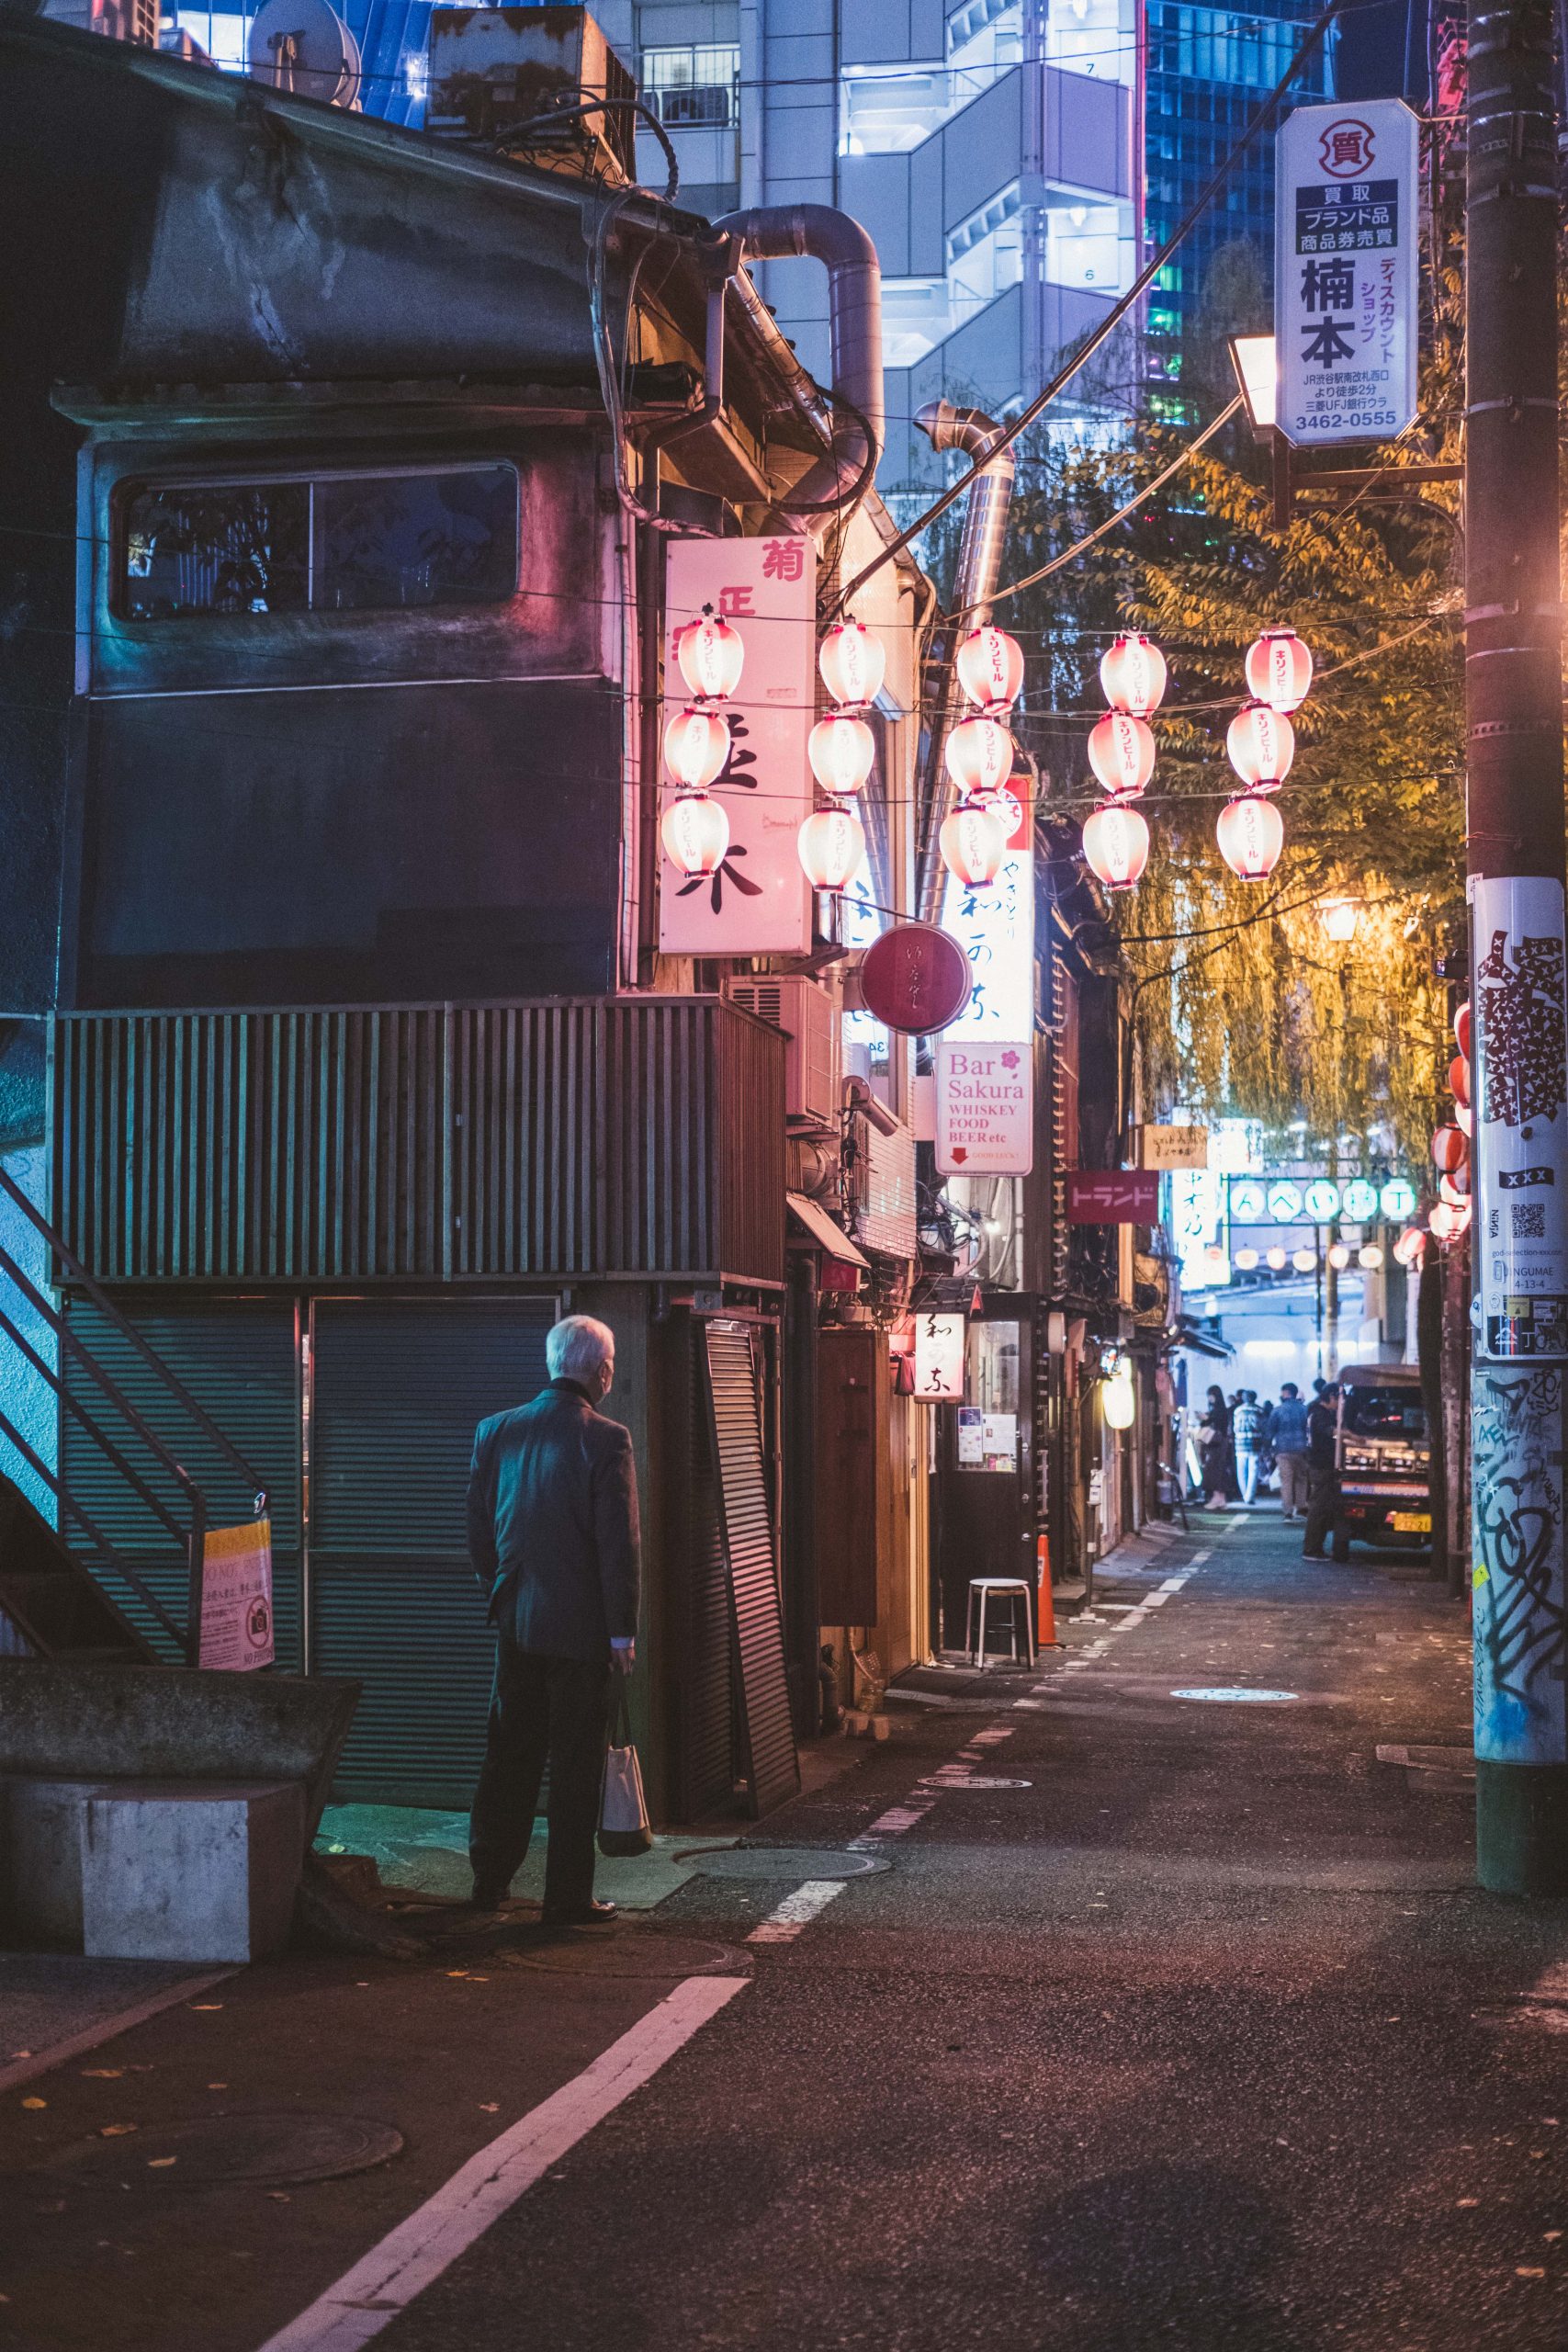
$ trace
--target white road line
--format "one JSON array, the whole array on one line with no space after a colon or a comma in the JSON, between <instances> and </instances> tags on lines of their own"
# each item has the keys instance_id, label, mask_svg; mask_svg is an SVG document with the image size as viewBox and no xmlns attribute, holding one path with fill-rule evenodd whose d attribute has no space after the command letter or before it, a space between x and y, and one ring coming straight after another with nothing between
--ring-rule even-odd
<instances>
[{"instance_id":1,"label":"white road line","mask_svg":"<svg viewBox=\"0 0 1568 2352\"><path fill-rule=\"evenodd\" d=\"M1237 1513L1226 1521L1225 1532L1234 1532L1250 1523L1250 1514L1245 1511Z\"/></svg>"},{"instance_id":2,"label":"white road line","mask_svg":"<svg viewBox=\"0 0 1568 2352\"><path fill-rule=\"evenodd\" d=\"M750 1980L744 1977L689 1977L581 2074L489 2144L296 2319L266 2341L260 2352L353 2352L371 2341L566 2153L646 2082Z\"/></svg>"},{"instance_id":3,"label":"white road line","mask_svg":"<svg viewBox=\"0 0 1568 2352\"><path fill-rule=\"evenodd\" d=\"M844 1890L846 1881L806 1881L784 1899L767 1919L758 1925L746 1938L747 1943L757 1944L786 1942L796 1939L807 1924Z\"/></svg>"}]
</instances>

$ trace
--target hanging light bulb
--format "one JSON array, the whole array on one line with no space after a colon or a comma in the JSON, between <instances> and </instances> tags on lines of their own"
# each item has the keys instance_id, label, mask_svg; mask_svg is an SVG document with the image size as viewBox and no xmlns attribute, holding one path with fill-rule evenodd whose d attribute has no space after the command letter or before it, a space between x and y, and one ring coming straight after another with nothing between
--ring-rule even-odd
<instances>
[{"instance_id":1,"label":"hanging light bulb","mask_svg":"<svg viewBox=\"0 0 1568 2352\"><path fill-rule=\"evenodd\" d=\"M1142 718L1113 710L1098 721L1089 736L1088 755L1097 778L1106 791L1116 797L1131 797L1142 793L1153 774L1156 744L1151 729Z\"/></svg>"},{"instance_id":2,"label":"hanging light bulb","mask_svg":"<svg viewBox=\"0 0 1568 2352\"><path fill-rule=\"evenodd\" d=\"M745 650L739 633L709 605L705 605L702 614L675 633L674 646L677 661L690 693L695 697L724 700L733 695L740 680Z\"/></svg>"},{"instance_id":3,"label":"hanging light bulb","mask_svg":"<svg viewBox=\"0 0 1568 2352\"><path fill-rule=\"evenodd\" d=\"M988 625L975 628L960 647L955 665L960 684L968 700L990 715L1005 712L1015 703L1023 684L1024 664L1022 650L1015 639L1004 630Z\"/></svg>"},{"instance_id":4,"label":"hanging light bulb","mask_svg":"<svg viewBox=\"0 0 1568 2352\"><path fill-rule=\"evenodd\" d=\"M1326 937L1335 944L1349 944L1356 938L1362 907L1359 901L1352 898L1332 897L1318 901L1318 914L1321 926Z\"/></svg>"},{"instance_id":5,"label":"hanging light bulb","mask_svg":"<svg viewBox=\"0 0 1568 2352\"><path fill-rule=\"evenodd\" d=\"M856 619L850 618L836 624L825 635L818 655L819 672L830 698L841 707L862 708L874 701L882 685L886 666L886 651L879 639Z\"/></svg>"},{"instance_id":6,"label":"hanging light bulb","mask_svg":"<svg viewBox=\"0 0 1568 2352\"><path fill-rule=\"evenodd\" d=\"M1283 1271L1289 1263L1289 1257L1285 1249L1280 1245L1273 1245L1267 1253L1267 1262L1269 1268L1276 1272Z\"/></svg>"},{"instance_id":7,"label":"hanging light bulb","mask_svg":"<svg viewBox=\"0 0 1568 2352\"><path fill-rule=\"evenodd\" d=\"M1217 820L1216 834L1223 857L1241 880L1263 880L1272 874L1283 848L1283 828L1279 810L1270 800L1243 794L1228 802Z\"/></svg>"},{"instance_id":8,"label":"hanging light bulb","mask_svg":"<svg viewBox=\"0 0 1568 2352\"><path fill-rule=\"evenodd\" d=\"M721 775L730 754L731 740L727 721L716 713L688 706L669 721L663 738L664 759L672 777L688 791L702 792Z\"/></svg>"},{"instance_id":9,"label":"hanging light bulb","mask_svg":"<svg viewBox=\"0 0 1568 2352\"><path fill-rule=\"evenodd\" d=\"M1380 1269L1384 1261L1384 1251L1379 1244L1366 1243L1361 1246L1358 1252L1358 1263L1363 1270L1373 1271Z\"/></svg>"},{"instance_id":10,"label":"hanging light bulb","mask_svg":"<svg viewBox=\"0 0 1568 2352\"><path fill-rule=\"evenodd\" d=\"M1294 753L1294 732L1289 718L1262 703L1250 704L1236 715L1227 731L1227 752L1235 770L1247 788L1268 792L1276 789L1290 771Z\"/></svg>"},{"instance_id":11,"label":"hanging light bulb","mask_svg":"<svg viewBox=\"0 0 1568 2352\"><path fill-rule=\"evenodd\" d=\"M1006 855L1007 832L999 818L984 806L965 801L949 814L940 829L939 842L941 854L950 872L970 889L992 885Z\"/></svg>"},{"instance_id":12,"label":"hanging light bulb","mask_svg":"<svg viewBox=\"0 0 1568 2352\"><path fill-rule=\"evenodd\" d=\"M839 795L854 795L865 785L874 762L875 740L871 729L862 719L838 713L818 721L810 732L807 746L809 762L816 778L825 790Z\"/></svg>"},{"instance_id":13,"label":"hanging light bulb","mask_svg":"<svg viewBox=\"0 0 1568 2352\"><path fill-rule=\"evenodd\" d=\"M1312 1250L1303 1247L1293 1252L1291 1262L1296 1272L1303 1273L1314 1271L1317 1262L1315 1252Z\"/></svg>"},{"instance_id":14,"label":"hanging light bulb","mask_svg":"<svg viewBox=\"0 0 1568 2352\"><path fill-rule=\"evenodd\" d=\"M1305 644L1289 629L1266 631L1250 647L1246 658L1246 674L1249 691L1257 699L1281 713L1292 712L1305 700L1313 676L1313 659Z\"/></svg>"},{"instance_id":15,"label":"hanging light bulb","mask_svg":"<svg viewBox=\"0 0 1568 2352\"><path fill-rule=\"evenodd\" d=\"M798 831L798 851L802 865L814 889L840 892L858 871L865 854L865 835L860 821L847 807L818 810L806 820Z\"/></svg>"},{"instance_id":16,"label":"hanging light bulb","mask_svg":"<svg viewBox=\"0 0 1568 2352\"><path fill-rule=\"evenodd\" d=\"M1012 774L1016 749L1009 730L992 718L977 717L962 721L949 732L944 749L944 763L954 784L966 796L992 793L1003 787Z\"/></svg>"},{"instance_id":17,"label":"hanging light bulb","mask_svg":"<svg viewBox=\"0 0 1568 2352\"><path fill-rule=\"evenodd\" d=\"M729 843L729 823L723 807L704 794L682 794L671 800L663 816L660 831L666 852L679 870L689 876L713 874L724 861Z\"/></svg>"},{"instance_id":18,"label":"hanging light bulb","mask_svg":"<svg viewBox=\"0 0 1568 2352\"><path fill-rule=\"evenodd\" d=\"M1167 681L1167 665L1161 650L1149 638L1134 632L1120 636L1101 659L1100 675L1105 696L1114 711L1146 718L1160 706Z\"/></svg>"},{"instance_id":19,"label":"hanging light bulb","mask_svg":"<svg viewBox=\"0 0 1568 2352\"><path fill-rule=\"evenodd\" d=\"M1150 838L1146 822L1137 808L1119 800L1094 809L1083 827L1083 854L1092 872L1102 884L1112 890L1135 887L1142 877L1149 856Z\"/></svg>"},{"instance_id":20,"label":"hanging light bulb","mask_svg":"<svg viewBox=\"0 0 1568 2352\"><path fill-rule=\"evenodd\" d=\"M1331 1244L1327 1252L1328 1263L1337 1270L1343 1270L1348 1267L1351 1255L1348 1246L1340 1241Z\"/></svg>"}]
</instances>

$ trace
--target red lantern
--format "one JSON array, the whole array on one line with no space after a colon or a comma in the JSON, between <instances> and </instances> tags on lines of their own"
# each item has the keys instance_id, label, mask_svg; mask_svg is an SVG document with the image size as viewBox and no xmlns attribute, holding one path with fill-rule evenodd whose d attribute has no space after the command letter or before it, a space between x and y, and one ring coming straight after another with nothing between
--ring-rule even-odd
<instances>
[{"instance_id":1,"label":"red lantern","mask_svg":"<svg viewBox=\"0 0 1568 2352\"><path fill-rule=\"evenodd\" d=\"M1100 661L1100 673L1102 688L1112 710L1145 718L1160 706L1167 681L1167 665L1160 649L1145 636L1133 632L1118 638Z\"/></svg>"},{"instance_id":2,"label":"red lantern","mask_svg":"<svg viewBox=\"0 0 1568 2352\"><path fill-rule=\"evenodd\" d=\"M1407 1227L1393 1244L1393 1255L1401 1265L1407 1267L1419 1261L1424 1253L1427 1237L1418 1227Z\"/></svg>"},{"instance_id":3,"label":"red lantern","mask_svg":"<svg viewBox=\"0 0 1568 2352\"><path fill-rule=\"evenodd\" d=\"M845 807L817 811L806 820L799 830L798 850L803 868L814 889L840 892L858 871L864 856L865 836L858 819Z\"/></svg>"},{"instance_id":4,"label":"red lantern","mask_svg":"<svg viewBox=\"0 0 1568 2352\"><path fill-rule=\"evenodd\" d=\"M1456 1125L1444 1124L1437 1128L1432 1141L1432 1158L1437 1168L1445 1172L1450 1172L1463 1166L1468 1157L1468 1145L1466 1139Z\"/></svg>"},{"instance_id":5,"label":"red lantern","mask_svg":"<svg viewBox=\"0 0 1568 2352\"><path fill-rule=\"evenodd\" d=\"M1459 1106L1468 1108L1470 1104L1470 1076L1468 1063L1462 1056L1456 1055L1450 1062L1449 1073L1450 1087Z\"/></svg>"},{"instance_id":6,"label":"red lantern","mask_svg":"<svg viewBox=\"0 0 1568 2352\"><path fill-rule=\"evenodd\" d=\"M988 713L1001 713L1015 704L1022 686L1024 673L1023 652L1015 639L997 627L986 626L976 628L961 646L955 662L959 682L968 700Z\"/></svg>"},{"instance_id":7,"label":"red lantern","mask_svg":"<svg viewBox=\"0 0 1568 2352\"><path fill-rule=\"evenodd\" d=\"M1236 715L1227 730L1227 751L1234 768L1248 789L1272 791L1284 779L1292 764L1294 749L1294 732L1289 718L1263 703L1252 703Z\"/></svg>"},{"instance_id":8,"label":"red lantern","mask_svg":"<svg viewBox=\"0 0 1568 2352\"><path fill-rule=\"evenodd\" d=\"M705 606L701 615L677 631L674 639L675 655L690 693L698 698L727 699L738 687L743 665L744 647L739 632L710 606Z\"/></svg>"},{"instance_id":9,"label":"red lantern","mask_svg":"<svg viewBox=\"0 0 1568 2352\"><path fill-rule=\"evenodd\" d=\"M1443 1243L1461 1237L1468 1228L1471 1221L1471 1210L1468 1203L1459 1206L1440 1200L1430 1211L1428 1224L1432 1236Z\"/></svg>"},{"instance_id":10,"label":"red lantern","mask_svg":"<svg viewBox=\"0 0 1568 2352\"><path fill-rule=\"evenodd\" d=\"M873 703L882 685L886 666L886 652L879 639L858 620L851 618L836 624L825 636L818 655L819 671L830 698L842 707L862 707Z\"/></svg>"},{"instance_id":11,"label":"red lantern","mask_svg":"<svg viewBox=\"0 0 1568 2352\"><path fill-rule=\"evenodd\" d=\"M1455 1121L1463 1135L1468 1138L1472 1137L1473 1130L1473 1111L1468 1104L1456 1104L1455 1113Z\"/></svg>"},{"instance_id":12,"label":"red lantern","mask_svg":"<svg viewBox=\"0 0 1568 2352\"><path fill-rule=\"evenodd\" d=\"M1462 1164L1452 1171L1440 1174L1438 1180L1439 1198L1450 1205L1461 1206L1469 1202L1471 1188L1471 1178L1468 1164Z\"/></svg>"},{"instance_id":13,"label":"red lantern","mask_svg":"<svg viewBox=\"0 0 1568 2352\"><path fill-rule=\"evenodd\" d=\"M1156 756L1156 741L1145 719L1115 709L1098 721L1089 737L1088 751L1091 766L1103 789L1116 797L1134 797L1143 792L1153 773Z\"/></svg>"},{"instance_id":14,"label":"red lantern","mask_svg":"<svg viewBox=\"0 0 1568 2352\"><path fill-rule=\"evenodd\" d=\"M682 794L671 800L661 821L660 833L667 854L681 872L689 876L712 875L724 861L729 843L729 825L724 808L704 794Z\"/></svg>"},{"instance_id":15,"label":"red lantern","mask_svg":"<svg viewBox=\"0 0 1568 2352\"><path fill-rule=\"evenodd\" d=\"M860 791L869 777L874 760L875 741L872 730L863 720L839 713L818 721L811 730L807 744L809 762L818 783L829 793L851 796Z\"/></svg>"},{"instance_id":16,"label":"red lantern","mask_svg":"<svg viewBox=\"0 0 1568 2352\"><path fill-rule=\"evenodd\" d=\"M939 838L940 853L950 872L968 888L987 888L993 883L1006 854L1007 834L1002 820L988 808L967 801L950 813L942 825Z\"/></svg>"},{"instance_id":17,"label":"red lantern","mask_svg":"<svg viewBox=\"0 0 1568 2352\"><path fill-rule=\"evenodd\" d=\"M1295 711L1307 696L1313 676L1313 661L1309 650L1292 630L1265 631L1251 646L1246 658L1246 674L1250 694L1280 714Z\"/></svg>"},{"instance_id":18,"label":"red lantern","mask_svg":"<svg viewBox=\"0 0 1568 2352\"><path fill-rule=\"evenodd\" d=\"M713 712L688 707L669 721L663 739L665 763L675 780L689 791L701 792L721 774L730 754L731 740L727 720Z\"/></svg>"},{"instance_id":19,"label":"red lantern","mask_svg":"<svg viewBox=\"0 0 1568 2352\"><path fill-rule=\"evenodd\" d=\"M1461 1055L1468 1061L1472 1055L1472 1007L1467 1001L1457 1010L1454 1023L1454 1033Z\"/></svg>"},{"instance_id":20,"label":"red lantern","mask_svg":"<svg viewBox=\"0 0 1568 2352\"><path fill-rule=\"evenodd\" d=\"M969 718L953 729L944 746L944 763L953 782L966 797L999 790L1012 775L1016 749L1008 729L991 718Z\"/></svg>"},{"instance_id":21,"label":"red lantern","mask_svg":"<svg viewBox=\"0 0 1568 2352\"><path fill-rule=\"evenodd\" d=\"M1097 878L1111 890L1136 887L1146 866L1150 844L1149 828L1140 810L1120 797L1093 810L1083 829L1083 856Z\"/></svg>"},{"instance_id":22,"label":"red lantern","mask_svg":"<svg viewBox=\"0 0 1568 2352\"><path fill-rule=\"evenodd\" d=\"M1241 880L1268 879L1278 862L1283 847L1283 825L1278 809L1270 800L1243 794L1230 800L1221 813L1216 827L1218 844L1226 863Z\"/></svg>"}]
</instances>

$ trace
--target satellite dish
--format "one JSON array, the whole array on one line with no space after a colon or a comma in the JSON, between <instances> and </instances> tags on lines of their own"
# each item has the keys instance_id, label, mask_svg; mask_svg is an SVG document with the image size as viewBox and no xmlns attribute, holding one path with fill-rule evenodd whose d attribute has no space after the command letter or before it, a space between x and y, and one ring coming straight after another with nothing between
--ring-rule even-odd
<instances>
[{"instance_id":1,"label":"satellite dish","mask_svg":"<svg viewBox=\"0 0 1568 2352\"><path fill-rule=\"evenodd\" d=\"M359 48L346 24L326 0L265 0L252 22L248 44L249 77L283 93L311 97L345 108L358 109L362 62Z\"/></svg>"}]
</instances>

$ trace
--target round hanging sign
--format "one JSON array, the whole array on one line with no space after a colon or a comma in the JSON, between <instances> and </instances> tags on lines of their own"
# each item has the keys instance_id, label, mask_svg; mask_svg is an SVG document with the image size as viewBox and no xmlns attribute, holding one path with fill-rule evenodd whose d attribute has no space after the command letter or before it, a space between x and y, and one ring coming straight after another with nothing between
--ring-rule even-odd
<instances>
[{"instance_id":1,"label":"round hanging sign","mask_svg":"<svg viewBox=\"0 0 1568 2352\"><path fill-rule=\"evenodd\" d=\"M969 1001L974 978L970 962L959 942L941 927L920 922L903 922L882 933L866 951L860 968L861 993L865 1008L889 1029L911 1035L939 1031L958 1017Z\"/></svg>"}]
</instances>

